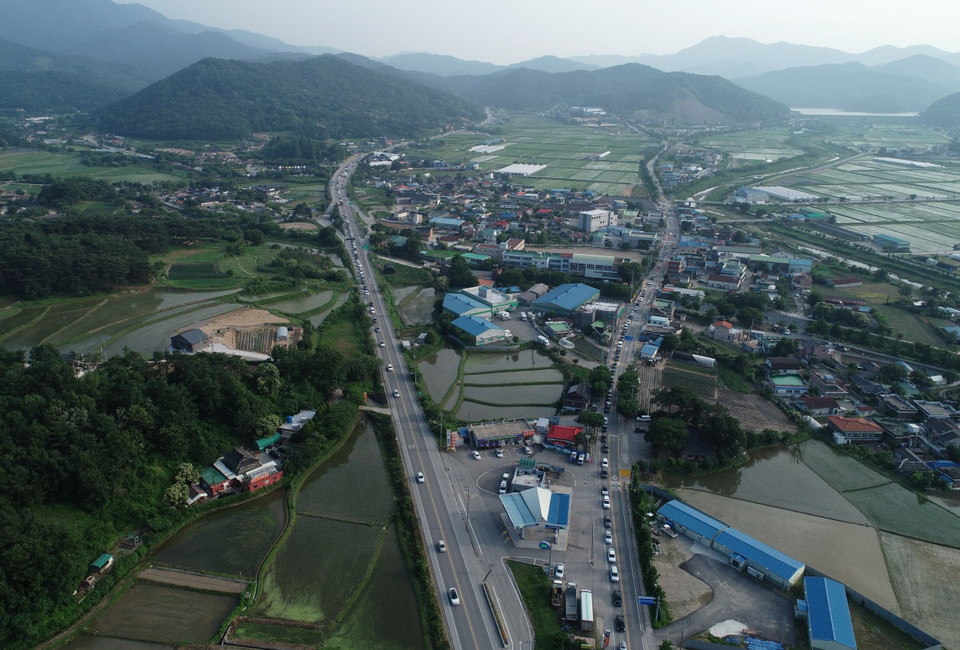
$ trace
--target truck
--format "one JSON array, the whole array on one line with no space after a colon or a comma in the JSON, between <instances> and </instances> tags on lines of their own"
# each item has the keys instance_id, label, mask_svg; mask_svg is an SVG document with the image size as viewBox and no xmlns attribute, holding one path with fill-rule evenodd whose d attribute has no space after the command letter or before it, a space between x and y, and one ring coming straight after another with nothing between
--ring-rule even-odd
<instances>
[{"instance_id":1,"label":"truck","mask_svg":"<svg viewBox=\"0 0 960 650\"><path fill-rule=\"evenodd\" d=\"M560 608L563 603L564 590L562 580L554 580L551 589L551 605L556 608Z\"/></svg>"},{"instance_id":2,"label":"truck","mask_svg":"<svg viewBox=\"0 0 960 650\"><path fill-rule=\"evenodd\" d=\"M541 335L537 335L536 339L538 343L539 343L545 347L549 347L550 343L550 342L545 336Z\"/></svg>"},{"instance_id":3,"label":"truck","mask_svg":"<svg viewBox=\"0 0 960 650\"><path fill-rule=\"evenodd\" d=\"M578 608L577 589L576 583L570 582L567 585L565 597L565 619L568 621L573 622L577 621L579 614Z\"/></svg>"},{"instance_id":4,"label":"truck","mask_svg":"<svg viewBox=\"0 0 960 650\"><path fill-rule=\"evenodd\" d=\"M592 592L588 590L582 590L580 594L580 618L581 632L588 633L593 631L594 616L593 609Z\"/></svg>"}]
</instances>

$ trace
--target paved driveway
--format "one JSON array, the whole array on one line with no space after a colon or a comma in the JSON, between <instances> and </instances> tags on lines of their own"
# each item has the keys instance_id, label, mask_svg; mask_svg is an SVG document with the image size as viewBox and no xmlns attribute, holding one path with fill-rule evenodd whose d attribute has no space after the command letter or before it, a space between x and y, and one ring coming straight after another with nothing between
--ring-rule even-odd
<instances>
[{"instance_id":1,"label":"paved driveway","mask_svg":"<svg viewBox=\"0 0 960 650\"><path fill-rule=\"evenodd\" d=\"M709 585L713 591L713 598L706 606L656 632L657 641L668 639L678 647L682 637L686 639L705 631L715 624L730 619L738 621L757 633L761 637L793 645L797 643L792 601L777 591L732 568L719 560L702 553L698 553L682 564L682 568Z\"/></svg>"}]
</instances>

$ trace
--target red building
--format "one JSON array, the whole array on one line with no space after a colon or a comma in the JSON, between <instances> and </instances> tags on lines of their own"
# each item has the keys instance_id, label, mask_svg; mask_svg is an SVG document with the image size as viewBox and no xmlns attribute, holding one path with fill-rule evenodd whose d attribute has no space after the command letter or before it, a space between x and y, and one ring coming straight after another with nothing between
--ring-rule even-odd
<instances>
[{"instance_id":1,"label":"red building","mask_svg":"<svg viewBox=\"0 0 960 650\"><path fill-rule=\"evenodd\" d=\"M574 447L577 443L577 436L584 431L582 427L558 425L551 425L547 431L546 442L549 444L562 447Z\"/></svg>"},{"instance_id":2,"label":"red building","mask_svg":"<svg viewBox=\"0 0 960 650\"><path fill-rule=\"evenodd\" d=\"M270 464L249 472L245 476L243 480L243 486L246 491L253 492L264 487L271 485L281 480L283 476L283 471L278 469L275 463Z\"/></svg>"}]
</instances>

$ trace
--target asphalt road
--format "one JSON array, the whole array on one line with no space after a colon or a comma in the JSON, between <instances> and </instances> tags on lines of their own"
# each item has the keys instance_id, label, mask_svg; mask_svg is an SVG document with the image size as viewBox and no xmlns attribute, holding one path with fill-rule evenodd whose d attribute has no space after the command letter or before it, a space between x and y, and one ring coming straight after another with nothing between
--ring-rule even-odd
<instances>
[{"instance_id":1,"label":"asphalt road","mask_svg":"<svg viewBox=\"0 0 960 650\"><path fill-rule=\"evenodd\" d=\"M503 466L515 464L515 458L495 459L489 451L477 462L464 451L453 454L440 451L421 409L374 272L360 240L346 240L347 248L352 256L354 242L357 246L354 270L359 279L361 270L370 295L360 295L365 302L372 302L380 331L371 333L384 346L376 348L385 366L392 363L393 371L383 371L384 383L425 541L441 607L452 648L466 649L503 647L495 623L481 586L485 582L490 586L509 636L508 648L533 648L533 631L504 559L524 555L543 564L568 562L568 579L594 587L598 635L605 629L613 629L613 616L622 612L628 624L626 634L612 632L611 648L624 638L631 649L655 648L648 612L635 601L643 592L625 479L620 481L620 470L628 470L636 460L649 454L643 437L633 432L634 423L611 414L609 427L611 510L603 511L600 506L598 461L603 454L594 454L595 465L572 470L569 478L575 482L570 544L566 553L516 549L507 537L496 494L486 488L485 474L504 471ZM345 188L359 158L352 158L339 169L331 183L334 205L339 203L347 237L357 236L357 219L368 219L351 205ZM627 333L633 338L647 318L655 292L654 287L665 268L655 268ZM613 519L613 545L617 550L621 581L617 586L610 583L602 516L609 513ZM664 261L677 238L678 224L675 217L669 219L662 253ZM617 376L638 350L638 342L625 340ZM610 594L615 586L623 592L623 610L612 607ZM462 604L453 606L446 593L451 586L457 589ZM448 552L437 552L437 540L444 540ZM416 472L424 473L425 483L416 483Z\"/></svg>"},{"instance_id":2,"label":"asphalt road","mask_svg":"<svg viewBox=\"0 0 960 650\"><path fill-rule=\"evenodd\" d=\"M456 464L440 451L421 409L404 359L400 351L400 342L392 328L385 303L368 256L356 239L358 259L354 261L355 273L362 271L369 294L360 296L367 302L372 302L380 332L373 332L374 339L384 345L376 349L385 366L392 363L393 372L383 371L383 378L393 419L424 537L428 546L428 557L436 584L437 594L452 647L466 650L503 647L481 585L485 578L492 584L496 598L501 600L501 611L512 639L532 639L532 632L513 585L493 575L495 567L489 566L470 520ZM346 192L349 175L353 172L358 159L352 159L338 170L331 184L335 202L339 203L348 237L358 235L356 219L361 216L350 204ZM451 604L447 591L456 587L461 605ZM448 551L438 553L436 541L444 539ZM423 472L426 481L420 485L415 480L416 472ZM347 240L347 249L352 253L354 241ZM393 397L395 389L400 396Z\"/></svg>"}]
</instances>

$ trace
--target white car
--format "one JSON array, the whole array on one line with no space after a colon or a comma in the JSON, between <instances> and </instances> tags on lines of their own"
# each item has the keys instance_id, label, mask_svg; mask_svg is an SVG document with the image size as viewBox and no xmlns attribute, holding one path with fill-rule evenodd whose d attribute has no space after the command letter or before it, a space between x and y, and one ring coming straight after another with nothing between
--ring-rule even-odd
<instances>
[{"instance_id":1,"label":"white car","mask_svg":"<svg viewBox=\"0 0 960 650\"><path fill-rule=\"evenodd\" d=\"M502 458L504 457L504 453L502 449L498 448L497 450L496 448L495 454L497 458Z\"/></svg>"},{"instance_id":2,"label":"white car","mask_svg":"<svg viewBox=\"0 0 960 650\"><path fill-rule=\"evenodd\" d=\"M393 365L391 364L387 364L386 369L388 372L392 372L393 370Z\"/></svg>"},{"instance_id":3,"label":"white car","mask_svg":"<svg viewBox=\"0 0 960 650\"><path fill-rule=\"evenodd\" d=\"M604 532L604 540L606 544L612 544L612 532L608 530Z\"/></svg>"},{"instance_id":4,"label":"white car","mask_svg":"<svg viewBox=\"0 0 960 650\"><path fill-rule=\"evenodd\" d=\"M615 564L610 566L610 570L609 573L611 582L617 583L620 582L620 577L618 568Z\"/></svg>"},{"instance_id":5,"label":"white car","mask_svg":"<svg viewBox=\"0 0 960 650\"><path fill-rule=\"evenodd\" d=\"M557 563L554 574L555 578L561 579L564 577L565 569L565 565L562 563Z\"/></svg>"},{"instance_id":6,"label":"white car","mask_svg":"<svg viewBox=\"0 0 960 650\"><path fill-rule=\"evenodd\" d=\"M394 389L393 392L393 396L394 398L398 398L400 397L400 393L398 389Z\"/></svg>"},{"instance_id":7,"label":"white car","mask_svg":"<svg viewBox=\"0 0 960 650\"><path fill-rule=\"evenodd\" d=\"M456 588L451 587L448 591L448 596L450 601L452 605L456 606L460 605L460 599Z\"/></svg>"},{"instance_id":8,"label":"white car","mask_svg":"<svg viewBox=\"0 0 960 650\"><path fill-rule=\"evenodd\" d=\"M602 499L602 505L603 509L610 509L611 507L610 497L608 496L603 496Z\"/></svg>"},{"instance_id":9,"label":"white car","mask_svg":"<svg viewBox=\"0 0 960 650\"><path fill-rule=\"evenodd\" d=\"M601 468L607 468L609 467L609 463L607 458L602 458L601 463Z\"/></svg>"},{"instance_id":10,"label":"white car","mask_svg":"<svg viewBox=\"0 0 960 650\"><path fill-rule=\"evenodd\" d=\"M425 478L423 473L422 472L418 472L416 476L416 481L419 483L423 483L425 482Z\"/></svg>"},{"instance_id":11,"label":"white car","mask_svg":"<svg viewBox=\"0 0 960 650\"><path fill-rule=\"evenodd\" d=\"M385 347L385 342L382 340L380 340L378 345L382 348Z\"/></svg>"},{"instance_id":12,"label":"white car","mask_svg":"<svg viewBox=\"0 0 960 650\"><path fill-rule=\"evenodd\" d=\"M607 558L609 563L614 564L616 563L616 552L614 548L610 546L607 553Z\"/></svg>"},{"instance_id":13,"label":"white car","mask_svg":"<svg viewBox=\"0 0 960 650\"><path fill-rule=\"evenodd\" d=\"M471 454L474 459L476 460L480 460L481 458L481 456L479 452L477 451L473 451Z\"/></svg>"},{"instance_id":14,"label":"white car","mask_svg":"<svg viewBox=\"0 0 960 650\"><path fill-rule=\"evenodd\" d=\"M437 548L438 552L443 553L447 551L446 543L441 539L437 541Z\"/></svg>"}]
</instances>

